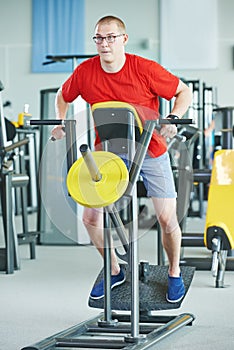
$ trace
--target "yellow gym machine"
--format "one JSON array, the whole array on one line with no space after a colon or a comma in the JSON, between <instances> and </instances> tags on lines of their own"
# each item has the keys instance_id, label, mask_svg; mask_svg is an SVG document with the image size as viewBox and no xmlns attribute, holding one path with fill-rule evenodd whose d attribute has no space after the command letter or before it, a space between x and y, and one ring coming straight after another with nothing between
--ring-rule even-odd
<instances>
[{"instance_id":1,"label":"yellow gym machine","mask_svg":"<svg viewBox=\"0 0 234 350\"><path fill-rule=\"evenodd\" d=\"M33 345L25 347L21 350L48 350L73 348L126 349L151 349L160 340L186 325L192 325L194 318L193 314L185 313L173 316L161 316L152 314L152 311L159 310L175 309L180 307L182 301L172 304L167 302L165 297L167 286L168 266L155 266L145 262L138 262L138 235L137 222L138 217L137 208L136 183L139 177L141 167L153 133L161 123L174 123L178 121L170 120L148 120L142 129L136 110L126 103L116 102L107 103L94 105L92 110L96 129L101 140L104 151L90 152L88 145L81 145L80 150L82 157L77 160L76 145L75 120L62 121L56 120L37 121L31 120L30 125L63 125L66 133L67 161L68 174L66 182L70 196L77 202L84 206L90 207L103 208L104 222L104 266L97 278L96 283L104 276L105 297L97 300L89 299L89 306L104 310L98 316L77 325L43 340ZM125 269L126 277L125 283L111 290L111 281L110 236L113 228L116 232L124 249L124 254L117 254L125 262L121 265ZM127 233L117 209L117 204L123 197L128 203L128 214L130 218ZM181 271L187 292L193 278L194 268L190 267L182 267ZM127 153L130 157L130 168L129 172L121 158L116 154ZM180 123L191 123L190 119L179 120ZM119 313L118 310L131 312Z\"/></svg>"},{"instance_id":2,"label":"yellow gym machine","mask_svg":"<svg viewBox=\"0 0 234 350\"><path fill-rule=\"evenodd\" d=\"M181 261L181 265L186 266L188 265L195 266L197 270L211 270L215 280L215 287L220 288L224 287L224 280L225 270L234 271L234 261L233 257L234 241L234 229L232 217L234 213L232 205L234 185L234 174L233 125L233 107L221 107L215 109L215 124L218 132L221 132L221 150L215 151L212 169L195 169L193 173L193 181L209 184L208 198L207 202L206 219L204 232L194 233L187 233L182 230L183 234L182 239L182 247L206 247L212 251L212 255L207 257L186 257L182 256Z\"/></svg>"},{"instance_id":3,"label":"yellow gym machine","mask_svg":"<svg viewBox=\"0 0 234 350\"><path fill-rule=\"evenodd\" d=\"M212 250L212 274L216 279L215 283L217 287L224 287L224 276L228 253L229 251L234 249L234 226L233 215L234 213L233 208L234 186L234 150L220 150L215 153L209 190L204 239L205 245L208 249Z\"/></svg>"}]
</instances>

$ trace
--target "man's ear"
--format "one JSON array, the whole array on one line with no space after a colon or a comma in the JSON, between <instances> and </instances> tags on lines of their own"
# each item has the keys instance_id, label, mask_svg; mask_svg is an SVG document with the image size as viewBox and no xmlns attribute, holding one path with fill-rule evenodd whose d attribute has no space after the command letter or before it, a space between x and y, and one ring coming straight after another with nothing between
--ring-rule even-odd
<instances>
[{"instance_id":1,"label":"man's ear","mask_svg":"<svg viewBox=\"0 0 234 350\"><path fill-rule=\"evenodd\" d=\"M128 34L125 34L124 37L124 42L123 40L124 45L126 45L128 41Z\"/></svg>"}]
</instances>

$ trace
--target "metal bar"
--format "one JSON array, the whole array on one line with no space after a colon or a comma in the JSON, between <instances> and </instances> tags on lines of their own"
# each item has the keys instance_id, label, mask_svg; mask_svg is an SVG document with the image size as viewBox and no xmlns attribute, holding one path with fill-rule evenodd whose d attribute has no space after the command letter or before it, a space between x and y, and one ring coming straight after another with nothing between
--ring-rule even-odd
<instances>
[{"instance_id":1,"label":"metal bar","mask_svg":"<svg viewBox=\"0 0 234 350\"><path fill-rule=\"evenodd\" d=\"M129 243L127 237L126 231L122 221L118 212L114 204L113 206L109 206L108 209L109 215L116 231L120 239L122 244L125 251L126 252L128 252L128 245Z\"/></svg>"},{"instance_id":2,"label":"metal bar","mask_svg":"<svg viewBox=\"0 0 234 350\"><path fill-rule=\"evenodd\" d=\"M14 247L14 243L13 228L12 222L13 218L12 207L12 191L11 182L12 176L11 172L6 174L1 174L1 183L2 181L1 188L1 194L3 218L4 234L5 238L6 268L6 273L11 275L14 271L14 256L15 258L14 249L18 247Z\"/></svg>"},{"instance_id":3,"label":"metal bar","mask_svg":"<svg viewBox=\"0 0 234 350\"><path fill-rule=\"evenodd\" d=\"M45 120L35 119L36 120L32 119L29 122L30 125L39 126L46 125L50 126L55 125L62 125L64 126L67 121L66 121L62 119L49 119Z\"/></svg>"},{"instance_id":4,"label":"metal bar","mask_svg":"<svg viewBox=\"0 0 234 350\"><path fill-rule=\"evenodd\" d=\"M66 347L75 348L75 347L107 349L153 349L152 345L174 332L187 325L191 325L195 318L192 314L183 314L176 316L149 316L149 323L151 323L148 330L151 330L146 337L146 341L142 344L130 344L116 337L114 338L112 333L112 338L107 338L109 332L118 334L120 329L123 327L123 334L128 331L129 327L127 324L124 332L125 325L121 325L116 327L112 327L104 329L96 326L96 323L102 315L101 315L60 332L49 337L33 345L24 347L20 350L51 350L57 347ZM119 321L127 322L131 321L131 315L121 315L115 314ZM160 322L167 322L165 325L152 329L152 322L155 322L158 318ZM100 339L101 333L106 334L105 339ZM147 333L147 326L142 328L143 332ZM96 332L99 337L99 340L92 335ZM84 337L81 339L77 338L80 336ZM144 319L140 321L144 323ZM98 331L99 329L100 335L98 335ZM88 339L89 335L91 339Z\"/></svg>"},{"instance_id":5,"label":"metal bar","mask_svg":"<svg viewBox=\"0 0 234 350\"><path fill-rule=\"evenodd\" d=\"M136 181L133 185L131 202L129 208L130 219L131 217L129 228L129 241L130 265L131 287L131 333L130 338L135 339L139 338L139 284L138 253L138 225L137 200L137 196ZM128 121L129 125L128 130L128 140L131 140L129 144L129 156L131 164L134 162L135 150L135 119L133 114L129 112L128 117Z\"/></svg>"},{"instance_id":6,"label":"metal bar","mask_svg":"<svg viewBox=\"0 0 234 350\"><path fill-rule=\"evenodd\" d=\"M140 323L148 323L152 324L154 323L161 324L166 323L174 319L175 317L176 316L166 315L160 315L144 314L140 313ZM115 314L115 318L120 322L122 322L126 323L131 321L131 315L129 314L122 314L118 313L120 314Z\"/></svg>"},{"instance_id":7,"label":"metal bar","mask_svg":"<svg viewBox=\"0 0 234 350\"><path fill-rule=\"evenodd\" d=\"M202 233L183 233L182 235L182 239L181 246L184 247L204 247L204 234Z\"/></svg>"},{"instance_id":8,"label":"metal bar","mask_svg":"<svg viewBox=\"0 0 234 350\"><path fill-rule=\"evenodd\" d=\"M126 344L123 340L113 339L99 339L91 337L89 338L91 339L64 339L58 338L55 345L56 347L69 348L80 348L99 349L122 349L124 348Z\"/></svg>"},{"instance_id":9,"label":"metal bar","mask_svg":"<svg viewBox=\"0 0 234 350\"><path fill-rule=\"evenodd\" d=\"M140 350L152 349L153 347L152 346L161 340L183 327L193 322L195 318L192 314L181 314L173 319L173 320L162 326L157 329L149 334L148 334L146 342L140 345L136 345L136 347L133 346L132 349L133 350L135 349Z\"/></svg>"},{"instance_id":10,"label":"metal bar","mask_svg":"<svg viewBox=\"0 0 234 350\"><path fill-rule=\"evenodd\" d=\"M152 137L153 132L155 128L159 129L160 125L167 124L192 124L194 120L190 119L174 119L176 120L168 119L163 119L159 120L148 120L145 124L142 134L140 138L130 171L129 176L129 182L125 195L131 195L132 190L135 184L138 179L142 165L143 162L150 142Z\"/></svg>"},{"instance_id":11,"label":"metal bar","mask_svg":"<svg viewBox=\"0 0 234 350\"><path fill-rule=\"evenodd\" d=\"M85 333L88 329L89 324L91 324L96 323L99 319L99 318L103 316L103 312L97 316L78 324L58 333L57 333L38 342L29 346L25 346L20 350L47 350L55 347L56 341L56 339L59 338L72 337L79 336Z\"/></svg>"},{"instance_id":12,"label":"metal bar","mask_svg":"<svg viewBox=\"0 0 234 350\"><path fill-rule=\"evenodd\" d=\"M30 125L37 125L42 126L46 125L49 126L56 125L60 125L64 126L64 130L66 134L66 141L67 161L67 172L68 172L70 168L77 159L77 155L76 134L76 121L74 120L53 119L43 120L35 120L31 119L29 122Z\"/></svg>"},{"instance_id":13,"label":"metal bar","mask_svg":"<svg viewBox=\"0 0 234 350\"><path fill-rule=\"evenodd\" d=\"M233 123L233 109L226 109L224 110L223 111L222 121L223 123L223 129L231 129L231 132L222 132L222 149L232 149L233 147L233 135L232 131Z\"/></svg>"},{"instance_id":14,"label":"metal bar","mask_svg":"<svg viewBox=\"0 0 234 350\"><path fill-rule=\"evenodd\" d=\"M233 113L234 107L219 107L221 108L216 108L212 111L216 112L221 113L222 119L222 128L224 129L228 129L232 130L233 124ZM232 132L222 132L222 149L232 149L233 147L233 137Z\"/></svg>"},{"instance_id":15,"label":"metal bar","mask_svg":"<svg viewBox=\"0 0 234 350\"><path fill-rule=\"evenodd\" d=\"M67 162L67 172L68 172L70 168L77 159L77 153L76 134L76 121L74 120L67 120L65 124L66 142Z\"/></svg>"},{"instance_id":16,"label":"metal bar","mask_svg":"<svg viewBox=\"0 0 234 350\"><path fill-rule=\"evenodd\" d=\"M101 330L99 326L90 326L88 330L88 334L95 334L100 333L107 334L111 333L112 334L121 334L121 333L125 334L130 332L131 331L130 318L129 316L129 324L120 324L113 326L115 327L103 328ZM140 333L143 334L147 334L155 330L156 327L159 327L159 325L155 325L157 326L150 324L152 325L141 325L140 328Z\"/></svg>"},{"instance_id":17,"label":"metal bar","mask_svg":"<svg viewBox=\"0 0 234 350\"><path fill-rule=\"evenodd\" d=\"M140 138L134 158L132 162L132 163L129 174L129 183L127 188L125 194L131 196L133 188L138 179L140 173L141 167L143 163L152 135L156 125L156 121L147 121L145 125L145 127Z\"/></svg>"},{"instance_id":18,"label":"metal bar","mask_svg":"<svg viewBox=\"0 0 234 350\"><path fill-rule=\"evenodd\" d=\"M104 319L98 321L98 325L102 327L109 327L117 323L117 321L112 319L111 298L111 239L110 220L108 211L108 207L105 207L103 213L104 238L104 248L103 246L104 252ZM95 175L101 176L95 162L89 149L87 145L83 145L83 151L82 155L85 156L89 166L91 166L92 172L97 171ZM106 141L103 145L104 150L107 151L108 147Z\"/></svg>"},{"instance_id":19,"label":"metal bar","mask_svg":"<svg viewBox=\"0 0 234 350\"><path fill-rule=\"evenodd\" d=\"M96 54L76 54L72 55L47 55L46 58L49 59L54 60L54 62L59 62L57 61L72 59L73 61L74 57L76 59L81 59L90 58L96 56Z\"/></svg>"},{"instance_id":20,"label":"metal bar","mask_svg":"<svg viewBox=\"0 0 234 350\"><path fill-rule=\"evenodd\" d=\"M160 119L159 122L160 126L162 124L183 124L181 125L188 124L194 124L194 123L193 119L185 118L181 118L177 119Z\"/></svg>"},{"instance_id":21,"label":"metal bar","mask_svg":"<svg viewBox=\"0 0 234 350\"><path fill-rule=\"evenodd\" d=\"M3 148L7 145L7 137L5 121L4 114L2 98L2 94L1 91L5 90L4 89L4 87L1 81L0 80L0 147Z\"/></svg>"},{"instance_id":22,"label":"metal bar","mask_svg":"<svg viewBox=\"0 0 234 350\"><path fill-rule=\"evenodd\" d=\"M104 207L103 217L104 227L104 263L104 293L105 291L104 298L104 319L105 320L101 321L103 325L105 323L110 324L112 319L111 300L111 236L110 227L109 216L107 211Z\"/></svg>"},{"instance_id":23,"label":"metal bar","mask_svg":"<svg viewBox=\"0 0 234 350\"><path fill-rule=\"evenodd\" d=\"M7 146L3 148L3 151L7 153L8 152L12 151L14 149L22 146L27 144L30 141L28 140L30 139L26 138L22 140L11 144L12 145Z\"/></svg>"},{"instance_id":24,"label":"metal bar","mask_svg":"<svg viewBox=\"0 0 234 350\"><path fill-rule=\"evenodd\" d=\"M91 176L92 180L97 182L101 180L102 176L96 164L91 152L90 151L88 145L84 144L80 146L80 151L87 166Z\"/></svg>"},{"instance_id":25,"label":"metal bar","mask_svg":"<svg viewBox=\"0 0 234 350\"><path fill-rule=\"evenodd\" d=\"M220 250L219 255L219 261L217 275L215 283L215 287L218 288L223 288L224 286L224 277L226 268L226 264L228 251L226 250Z\"/></svg>"},{"instance_id":26,"label":"metal bar","mask_svg":"<svg viewBox=\"0 0 234 350\"><path fill-rule=\"evenodd\" d=\"M130 233L129 232L130 237L129 248L130 255L131 289L131 337L135 338L139 337L139 284L138 253L138 226L136 209L137 207L137 199L136 186L133 190L132 202L130 207L131 213Z\"/></svg>"}]
</instances>

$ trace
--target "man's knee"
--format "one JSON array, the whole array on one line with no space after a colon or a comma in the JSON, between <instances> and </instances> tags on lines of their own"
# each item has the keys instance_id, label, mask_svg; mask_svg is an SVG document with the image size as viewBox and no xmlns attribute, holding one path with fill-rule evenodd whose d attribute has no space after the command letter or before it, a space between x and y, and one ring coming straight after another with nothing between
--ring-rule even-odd
<instances>
[{"instance_id":1,"label":"man's knee","mask_svg":"<svg viewBox=\"0 0 234 350\"><path fill-rule=\"evenodd\" d=\"M175 215L167 216L169 215L161 216L159 220L159 221L162 231L166 234L172 234L177 231L181 229L180 228L176 215L174 214Z\"/></svg>"},{"instance_id":2,"label":"man's knee","mask_svg":"<svg viewBox=\"0 0 234 350\"><path fill-rule=\"evenodd\" d=\"M83 214L83 219L82 217L83 224L87 227L91 226L95 226L95 227L100 225L101 223L103 214L102 213L100 210L101 209L85 208Z\"/></svg>"}]
</instances>

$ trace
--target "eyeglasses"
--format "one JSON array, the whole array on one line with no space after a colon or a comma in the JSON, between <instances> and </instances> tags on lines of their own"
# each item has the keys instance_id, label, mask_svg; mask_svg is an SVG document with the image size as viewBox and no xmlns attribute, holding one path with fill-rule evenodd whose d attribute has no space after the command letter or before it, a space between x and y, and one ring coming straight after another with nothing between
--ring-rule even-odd
<instances>
[{"instance_id":1,"label":"eyeglasses","mask_svg":"<svg viewBox=\"0 0 234 350\"><path fill-rule=\"evenodd\" d=\"M114 40L118 37L124 36L126 34L120 34L118 35L108 35L104 37L100 36L94 36L93 39L96 44L101 44L103 41L105 39L107 43L112 43L116 41Z\"/></svg>"}]
</instances>

